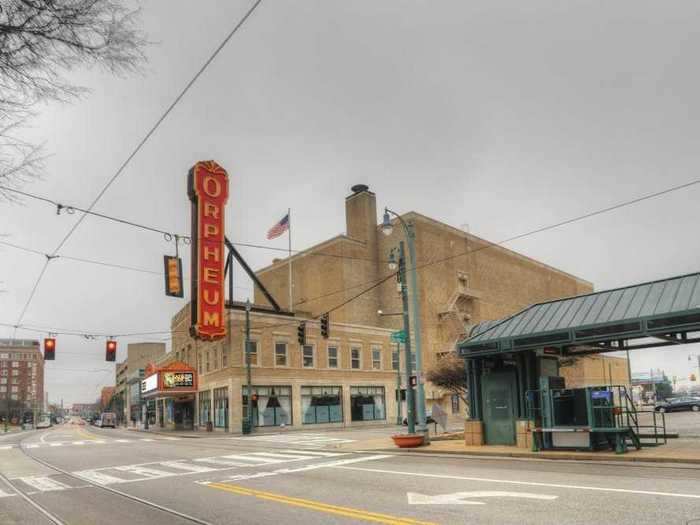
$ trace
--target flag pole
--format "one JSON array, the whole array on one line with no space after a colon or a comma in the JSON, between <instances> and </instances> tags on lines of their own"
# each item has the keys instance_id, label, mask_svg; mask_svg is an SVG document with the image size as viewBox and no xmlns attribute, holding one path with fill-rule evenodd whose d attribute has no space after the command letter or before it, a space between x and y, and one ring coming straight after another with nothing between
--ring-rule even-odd
<instances>
[{"instance_id":1,"label":"flag pole","mask_svg":"<svg viewBox=\"0 0 700 525\"><path fill-rule=\"evenodd\" d=\"M293 305L292 274L292 253L291 242L292 244L291 235L291 210L292 209L288 208L288 259L289 277L288 275L289 283L289 305L288 309L291 313L294 309Z\"/></svg>"}]
</instances>

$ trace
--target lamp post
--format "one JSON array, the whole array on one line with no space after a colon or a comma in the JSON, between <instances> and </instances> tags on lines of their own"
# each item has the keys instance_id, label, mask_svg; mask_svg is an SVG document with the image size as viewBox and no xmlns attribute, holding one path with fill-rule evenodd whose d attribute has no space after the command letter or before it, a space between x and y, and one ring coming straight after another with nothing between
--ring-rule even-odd
<instances>
[{"instance_id":1,"label":"lamp post","mask_svg":"<svg viewBox=\"0 0 700 525\"><path fill-rule=\"evenodd\" d=\"M251 388L251 376L250 339L250 318L251 304L249 299L247 298L245 308L245 350L246 372L246 396L247 402L246 419L243 425L243 434L250 434L252 430L252 411Z\"/></svg>"},{"instance_id":2,"label":"lamp post","mask_svg":"<svg viewBox=\"0 0 700 525\"><path fill-rule=\"evenodd\" d=\"M428 437L428 431L426 423L425 402L425 395L422 374L422 357L420 311L418 296L417 273L417 264L415 250L415 229L413 224L407 224L399 214L385 207L385 212L383 217L382 232L387 236L391 234L393 230L393 226L391 222L390 215L395 216L404 229L409 252L410 266L411 295L413 314L414 335L416 362L415 366L416 370L417 407L418 425L418 432L424 434L427 443ZM410 338L410 332L406 331L407 345Z\"/></svg>"},{"instance_id":3,"label":"lamp post","mask_svg":"<svg viewBox=\"0 0 700 525\"><path fill-rule=\"evenodd\" d=\"M398 275L399 290L401 294L403 307L402 311L404 330L406 336L404 345L405 355L406 400L407 406L407 416L408 434L415 434L415 408L413 388L411 384L411 374L412 370L411 355L410 323L409 319L408 298L406 282L404 244L402 240L399 244ZM389 261L389 267L393 270L397 270L397 263L394 255L394 251L392 250Z\"/></svg>"}]
</instances>

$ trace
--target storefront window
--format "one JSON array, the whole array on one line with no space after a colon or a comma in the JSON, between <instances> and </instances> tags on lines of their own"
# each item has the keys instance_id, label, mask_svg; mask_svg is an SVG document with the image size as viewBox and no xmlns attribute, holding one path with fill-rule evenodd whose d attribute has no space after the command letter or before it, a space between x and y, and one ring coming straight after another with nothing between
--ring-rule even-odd
<instances>
[{"instance_id":1,"label":"storefront window","mask_svg":"<svg viewBox=\"0 0 700 525\"><path fill-rule=\"evenodd\" d=\"M330 345L327 349L328 355L328 368L338 368L338 348L336 347L330 347Z\"/></svg>"},{"instance_id":2,"label":"storefront window","mask_svg":"<svg viewBox=\"0 0 700 525\"><path fill-rule=\"evenodd\" d=\"M225 387L214 389L214 426L218 428L228 428L228 389Z\"/></svg>"},{"instance_id":3,"label":"storefront window","mask_svg":"<svg viewBox=\"0 0 700 525\"><path fill-rule=\"evenodd\" d=\"M303 345L303 367L308 368L313 368L314 364L314 347L311 345Z\"/></svg>"},{"instance_id":4,"label":"storefront window","mask_svg":"<svg viewBox=\"0 0 700 525\"><path fill-rule=\"evenodd\" d=\"M385 394L384 387L369 386L365 387L351 387L351 417L352 421L360 421L383 420L386 418L385 407Z\"/></svg>"},{"instance_id":5,"label":"storefront window","mask_svg":"<svg viewBox=\"0 0 700 525\"><path fill-rule=\"evenodd\" d=\"M211 421L211 399L209 391L203 391L199 393L199 424L202 426L206 426L207 423Z\"/></svg>"},{"instance_id":6,"label":"storefront window","mask_svg":"<svg viewBox=\"0 0 700 525\"><path fill-rule=\"evenodd\" d=\"M291 424L292 419L291 408L291 387L287 386L251 386L252 398L252 413L253 425L257 427L287 425ZM247 404L246 387L243 387L243 398L244 408Z\"/></svg>"},{"instance_id":7,"label":"storefront window","mask_svg":"<svg viewBox=\"0 0 700 525\"><path fill-rule=\"evenodd\" d=\"M303 417L303 423L307 424L343 422L341 387L317 386L301 386L301 402Z\"/></svg>"}]
</instances>

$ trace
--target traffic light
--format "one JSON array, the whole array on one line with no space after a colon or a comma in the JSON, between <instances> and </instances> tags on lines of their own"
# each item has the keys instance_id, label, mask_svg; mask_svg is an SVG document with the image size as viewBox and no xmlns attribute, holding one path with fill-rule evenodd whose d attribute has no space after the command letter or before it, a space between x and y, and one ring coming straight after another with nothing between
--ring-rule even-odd
<instances>
[{"instance_id":1,"label":"traffic light","mask_svg":"<svg viewBox=\"0 0 700 525\"><path fill-rule=\"evenodd\" d=\"M323 338L328 339L329 337L329 313L326 313L321 316L320 321L320 326L321 334Z\"/></svg>"},{"instance_id":2,"label":"traffic light","mask_svg":"<svg viewBox=\"0 0 700 525\"><path fill-rule=\"evenodd\" d=\"M305 321L301 321L298 326L297 333L297 335L298 341L301 346L305 345L306 341L306 323Z\"/></svg>"},{"instance_id":3,"label":"traffic light","mask_svg":"<svg viewBox=\"0 0 700 525\"><path fill-rule=\"evenodd\" d=\"M55 356L56 342L55 338L44 338L44 360L55 360Z\"/></svg>"},{"instance_id":4,"label":"traffic light","mask_svg":"<svg viewBox=\"0 0 700 525\"><path fill-rule=\"evenodd\" d=\"M117 361L116 360L117 342L114 340L108 340L106 343L106 361L111 362Z\"/></svg>"}]
</instances>

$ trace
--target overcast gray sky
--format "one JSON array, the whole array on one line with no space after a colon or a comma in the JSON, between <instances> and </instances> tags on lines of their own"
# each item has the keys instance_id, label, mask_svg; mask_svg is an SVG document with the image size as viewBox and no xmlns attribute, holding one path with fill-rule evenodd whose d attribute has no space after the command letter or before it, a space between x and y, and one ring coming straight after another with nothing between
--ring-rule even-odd
<instances>
[{"instance_id":1,"label":"overcast gray sky","mask_svg":"<svg viewBox=\"0 0 700 525\"><path fill-rule=\"evenodd\" d=\"M265 0L99 203L96 210L182 233L190 229L185 173L197 159L216 159L231 175L227 233L233 240L266 244L265 231L291 207L293 211L294 247L300 249L344 231L343 200L353 183L367 183L377 195L378 203L402 212L414 210L494 241L700 177L700 74L696 65L700 43L700 4L695 1L423 1ZM153 0L141 3L144 28L155 45L148 49L149 65L145 75L118 80L96 71L77 72L69 78L93 91L77 104L43 106L28 136L45 142L51 154L44 179L25 189L71 204L87 206L144 134L251 4L240 0L188 2ZM699 185L695 187L515 242L508 247L593 282L597 290L700 270L697 237ZM186 301L163 296L163 277L58 259L51 264L23 321L28 325L109 333L168 330L170 318ZM174 251L160 236L89 217L60 253L160 271L163 255ZM51 398L69 403L94 400L101 386L114 383L113 364L104 362L104 342L64 336L58 340L58 360L47 363L46 386ZM78 216L60 215L44 204L28 201L22 206L0 204L0 230L10 242L50 252ZM0 248L0 322L15 323L43 263L41 256ZM632 371L659 367L681 378L689 374L688 353L700 353L700 348L690 346L633 353ZM275 252L245 249L243 254L255 268L269 263ZM239 272L236 293L242 299L252 294L250 282ZM118 360L124 357L128 339L121 339ZM286 248L285 236L268 244ZM10 337L13 330L2 328L0 336ZM19 329L18 336L37 337Z\"/></svg>"}]
</instances>

